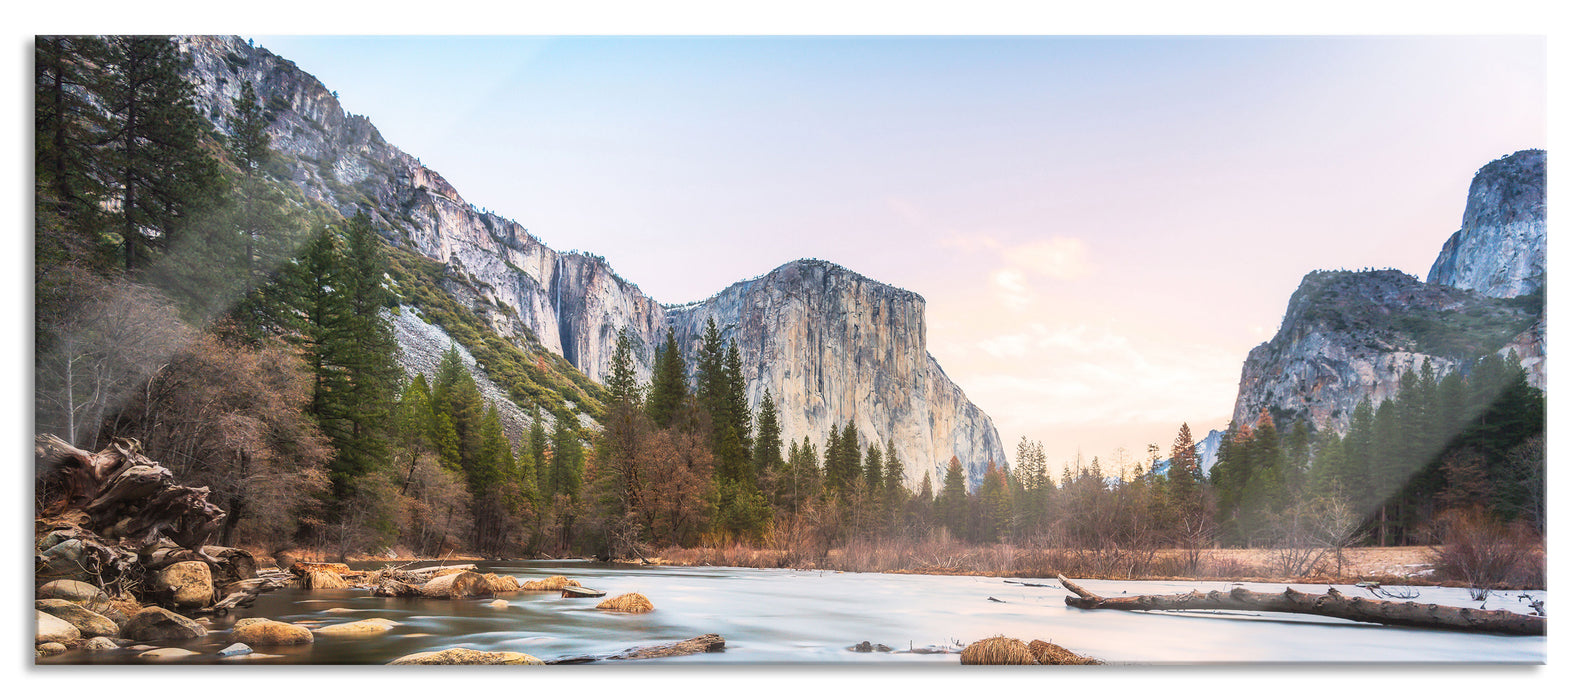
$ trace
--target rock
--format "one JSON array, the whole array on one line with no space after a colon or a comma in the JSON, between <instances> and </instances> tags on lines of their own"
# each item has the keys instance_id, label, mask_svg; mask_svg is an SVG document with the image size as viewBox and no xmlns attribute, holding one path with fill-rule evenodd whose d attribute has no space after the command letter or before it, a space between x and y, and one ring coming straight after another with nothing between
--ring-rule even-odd
<instances>
[{"instance_id":1,"label":"rock","mask_svg":"<svg viewBox=\"0 0 1582 700\"><path fill-rule=\"evenodd\" d=\"M888 653L893 650L885 644L874 644L867 641L863 641L846 649L850 651L862 653L869 653L873 652Z\"/></svg>"},{"instance_id":2,"label":"rock","mask_svg":"<svg viewBox=\"0 0 1582 700\"><path fill-rule=\"evenodd\" d=\"M707 634L690 639L663 645L633 648L611 657L616 660L657 658L688 655L700 653L723 651L726 645L724 640L719 634Z\"/></svg>"},{"instance_id":3,"label":"rock","mask_svg":"<svg viewBox=\"0 0 1582 700\"><path fill-rule=\"evenodd\" d=\"M1017 639L997 636L974 642L961 651L960 660L961 665L1037 665L1038 663L1026 644Z\"/></svg>"},{"instance_id":4,"label":"rock","mask_svg":"<svg viewBox=\"0 0 1582 700\"><path fill-rule=\"evenodd\" d=\"M510 606L508 601L501 599L496 599L489 602L487 605L494 608L500 609L504 609Z\"/></svg>"},{"instance_id":5,"label":"rock","mask_svg":"<svg viewBox=\"0 0 1582 700\"><path fill-rule=\"evenodd\" d=\"M138 658L152 660L171 660L194 656L198 656L198 653L190 650L177 648L158 648L152 650L143 652L138 655Z\"/></svg>"},{"instance_id":6,"label":"rock","mask_svg":"<svg viewBox=\"0 0 1582 700\"><path fill-rule=\"evenodd\" d=\"M206 635L207 631L204 627L185 617L160 607L152 606L143 609L131 618L122 629L122 634L131 639L142 641L195 638Z\"/></svg>"},{"instance_id":7,"label":"rock","mask_svg":"<svg viewBox=\"0 0 1582 700\"><path fill-rule=\"evenodd\" d=\"M39 587L36 593L37 599L58 599L77 604L91 611L103 614L110 607L108 595L93 585L85 582L71 580L53 580Z\"/></svg>"},{"instance_id":8,"label":"rock","mask_svg":"<svg viewBox=\"0 0 1582 700\"><path fill-rule=\"evenodd\" d=\"M239 656L253 653L253 650L245 644L237 642L232 644L217 652L217 656L226 657Z\"/></svg>"},{"instance_id":9,"label":"rock","mask_svg":"<svg viewBox=\"0 0 1582 700\"><path fill-rule=\"evenodd\" d=\"M36 610L35 644L40 644L48 642L63 642L74 641L81 638L81 633L77 627L68 622L41 610Z\"/></svg>"},{"instance_id":10,"label":"rock","mask_svg":"<svg viewBox=\"0 0 1582 700\"><path fill-rule=\"evenodd\" d=\"M60 542L47 550L41 556L42 569L39 574L48 577L60 576L69 577L87 574L87 568L84 561L85 550L81 541L77 539L69 539Z\"/></svg>"},{"instance_id":11,"label":"rock","mask_svg":"<svg viewBox=\"0 0 1582 700\"><path fill-rule=\"evenodd\" d=\"M388 632L396 626L396 622L382 618L371 618L369 619L326 626L314 631L315 636L348 637L376 636Z\"/></svg>"},{"instance_id":12,"label":"rock","mask_svg":"<svg viewBox=\"0 0 1582 700\"><path fill-rule=\"evenodd\" d=\"M423 597L436 598L450 598L454 599L492 596L493 591L482 575L468 571L433 577L419 588Z\"/></svg>"},{"instance_id":13,"label":"rock","mask_svg":"<svg viewBox=\"0 0 1582 700\"><path fill-rule=\"evenodd\" d=\"M233 628L233 638L252 647L271 646L283 646L311 644L315 639L312 631L303 626L270 620L263 618L247 618L237 622Z\"/></svg>"},{"instance_id":14,"label":"rock","mask_svg":"<svg viewBox=\"0 0 1582 700\"><path fill-rule=\"evenodd\" d=\"M107 617L88 610L74 603L59 599L36 600L35 607L75 626L84 637L106 637L119 636L120 632L119 626Z\"/></svg>"},{"instance_id":15,"label":"rock","mask_svg":"<svg viewBox=\"0 0 1582 700\"><path fill-rule=\"evenodd\" d=\"M1469 190L1461 228L1447 240L1426 278L1428 283L1458 287L1488 296L1510 298L1535 292L1545 284L1547 265L1547 151L1534 149L1517 152L1486 165L1475 174Z\"/></svg>"},{"instance_id":16,"label":"rock","mask_svg":"<svg viewBox=\"0 0 1582 700\"><path fill-rule=\"evenodd\" d=\"M326 614L339 614L356 613L360 611L354 609L337 607L321 611Z\"/></svg>"},{"instance_id":17,"label":"rock","mask_svg":"<svg viewBox=\"0 0 1582 700\"><path fill-rule=\"evenodd\" d=\"M646 597L639 593L629 593L605 600L596 605L596 609L630 613L646 613L654 611L654 606Z\"/></svg>"},{"instance_id":18,"label":"rock","mask_svg":"<svg viewBox=\"0 0 1582 700\"><path fill-rule=\"evenodd\" d=\"M83 647L85 650L96 651L107 651L120 649L120 647L116 642L109 638L103 637L94 637L86 642Z\"/></svg>"},{"instance_id":19,"label":"rock","mask_svg":"<svg viewBox=\"0 0 1582 700\"><path fill-rule=\"evenodd\" d=\"M36 645L35 650L35 657L47 657L64 653L69 650L65 645L59 642L47 642L45 643Z\"/></svg>"},{"instance_id":20,"label":"rock","mask_svg":"<svg viewBox=\"0 0 1582 700\"><path fill-rule=\"evenodd\" d=\"M912 434L918 439L896 440L909 483L917 483L926 471L938 479L952 454L961 458L972 484L979 483L989 461L1006 464L999 436L987 414L971 403L928 354L923 299L916 294L871 280L829 263L800 260L731 287L703 302L668 308L625 279L597 255L551 250L518 223L469 205L446 179L383 138L368 119L349 114L326 86L290 62L232 37L182 37L182 47L194 61L186 76L193 82L197 103L221 125L230 124L238 75L256 81L260 93L282 103L269 132L289 179L310 199L343 213L368 201L380 228L405 228L404 248L449 266L447 291L513 342L535 339L588 377L605 377L610 371L618 331L629 331L644 347L655 347L673 326L690 363L704 322L712 316L742 349L749 402L772 392L786 434L824 437L830 425L855 420L865 441ZM445 335L405 306L392 315L404 370L431 373L450 343ZM509 433L521 432L530 420L468 355L464 362L488 400L499 406ZM639 354L637 381L651 378L651 353Z\"/></svg>"},{"instance_id":21,"label":"rock","mask_svg":"<svg viewBox=\"0 0 1582 700\"><path fill-rule=\"evenodd\" d=\"M516 652L487 652L457 647L438 651L414 653L391 661L386 665L543 665L542 661L530 655Z\"/></svg>"},{"instance_id":22,"label":"rock","mask_svg":"<svg viewBox=\"0 0 1582 700\"><path fill-rule=\"evenodd\" d=\"M493 592L513 592L519 590L522 583L515 578L510 576L503 576L492 573L488 573L483 575Z\"/></svg>"},{"instance_id":23,"label":"rock","mask_svg":"<svg viewBox=\"0 0 1582 700\"><path fill-rule=\"evenodd\" d=\"M208 565L200 561L186 561L168 565L155 576L154 584L157 590L168 592L168 598L175 607L196 608L204 607L213 602L214 590L212 575Z\"/></svg>"}]
</instances>

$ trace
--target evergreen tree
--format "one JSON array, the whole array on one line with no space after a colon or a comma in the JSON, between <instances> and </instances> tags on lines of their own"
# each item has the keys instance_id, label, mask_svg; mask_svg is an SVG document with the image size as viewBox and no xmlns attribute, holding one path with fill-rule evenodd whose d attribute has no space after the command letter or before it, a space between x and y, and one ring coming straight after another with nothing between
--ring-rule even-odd
<instances>
[{"instance_id":1,"label":"evergreen tree","mask_svg":"<svg viewBox=\"0 0 1582 700\"><path fill-rule=\"evenodd\" d=\"M525 476L530 473L536 481L535 490L540 504L547 504L554 491L549 465L550 461L549 456L551 451L549 435L543 423L540 412L536 408L533 412L533 419L526 438L526 447L522 456L522 470Z\"/></svg>"},{"instance_id":2,"label":"evergreen tree","mask_svg":"<svg viewBox=\"0 0 1582 700\"><path fill-rule=\"evenodd\" d=\"M755 472L761 480L770 480L784 468L785 461L782 457L782 444L781 431L771 391L766 388L760 401L757 422L757 437L752 441L753 453L752 463Z\"/></svg>"},{"instance_id":3,"label":"evergreen tree","mask_svg":"<svg viewBox=\"0 0 1582 700\"><path fill-rule=\"evenodd\" d=\"M887 441L884 456L882 497L885 523L893 529L908 494L904 482L904 468L897 453L893 439Z\"/></svg>"},{"instance_id":4,"label":"evergreen tree","mask_svg":"<svg viewBox=\"0 0 1582 700\"><path fill-rule=\"evenodd\" d=\"M622 403L632 406L641 405L641 396L637 384L632 342L628 330L622 329L618 336L610 373L607 379L607 383L613 403Z\"/></svg>"},{"instance_id":5,"label":"evergreen tree","mask_svg":"<svg viewBox=\"0 0 1582 700\"><path fill-rule=\"evenodd\" d=\"M92 99L107 88L98 67L109 62L108 48L102 38L90 36L40 36L35 39L35 178L38 202L76 234L73 250L40 250L40 260L73 257L93 268L103 268L111 253L95 235L106 212L99 206L106 193L101 139L109 126Z\"/></svg>"},{"instance_id":6,"label":"evergreen tree","mask_svg":"<svg viewBox=\"0 0 1582 700\"><path fill-rule=\"evenodd\" d=\"M545 493L550 497L563 494L575 502L580 498L580 489L583 477L583 450L580 439L573 428L574 420L557 414L553 434L553 452L549 467L550 476L549 483L550 489Z\"/></svg>"},{"instance_id":7,"label":"evergreen tree","mask_svg":"<svg viewBox=\"0 0 1582 700\"><path fill-rule=\"evenodd\" d=\"M953 455L948 466L941 492L938 497L937 507L940 524L944 525L955 537L967 539L968 500L964 470L959 460Z\"/></svg>"},{"instance_id":8,"label":"evergreen tree","mask_svg":"<svg viewBox=\"0 0 1582 700\"><path fill-rule=\"evenodd\" d=\"M651 419L661 429L670 427L688 394L685 373L684 359L678 346L673 329L668 329L665 342L655 353L654 375L648 399L647 410Z\"/></svg>"},{"instance_id":9,"label":"evergreen tree","mask_svg":"<svg viewBox=\"0 0 1582 700\"><path fill-rule=\"evenodd\" d=\"M213 205L220 181L216 162L204 150L200 139L207 128L193 106L194 89L182 75L188 61L170 36L110 36L104 72L106 80L97 96L109 122L103 137L107 147L101 171L117 204L112 211L113 230L120 236L126 270L148 266L156 248L166 250L182 244L180 224L197 210Z\"/></svg>"}]
</instances>

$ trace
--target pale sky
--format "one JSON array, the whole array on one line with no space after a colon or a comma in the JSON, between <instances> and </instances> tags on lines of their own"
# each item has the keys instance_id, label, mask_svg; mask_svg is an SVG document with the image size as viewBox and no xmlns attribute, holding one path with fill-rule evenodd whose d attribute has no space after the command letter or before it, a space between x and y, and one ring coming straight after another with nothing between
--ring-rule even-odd
<instances>
[{"instance_id":1,"label":"pale sky","mask_svg":"<svg viewBox=\"0 0 1582 700\"><path fill-rule=\"evenodd\" d=\"M603 254L616 271L664 303L694 301L799 257L823 258L926 297L929 348L949 376L994 419L1009 455L1022 434L1044 443L1055 467L1074 455L1139 458L1150 441L1167 448L1182 421L1199 437L1229 421L1243 359L1252 347L1272 337L1296 283L1311 269L1394 267L1423 278L1445 239L1458 228L1470 178L1481 165L1516 150L1546 146L1544 40L1538 37L1294 38L917 37L467 38L258 36L257 42L320 78L353 113L367 114L385 137L446 177L470 203L518 221L550 247Z\"/></svg>"}]
</instances>

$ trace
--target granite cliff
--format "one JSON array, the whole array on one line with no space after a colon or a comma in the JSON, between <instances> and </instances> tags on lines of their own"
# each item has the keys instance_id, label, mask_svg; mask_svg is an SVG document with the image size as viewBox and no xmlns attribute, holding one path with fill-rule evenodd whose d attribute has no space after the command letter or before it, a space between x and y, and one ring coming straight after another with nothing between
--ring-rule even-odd
<instances>
[{"instance_id":1,"label":"granite cliff","mask_svg":"<svg viewBox=\"0 0 1582 700\"><path fill-rule=\"evenodd\" d=\"M472 206L439 174L385 140L367 117L346 114L329 88L288 61L237 37L195 36L181 39L193 65L188 74L197 86L199 107L223 133L229 128L243 83L251 81L268 114L274 148L282 154L280 178L298 186L307 201L346 215L366 209L390 244L444 264L447 288L498 335L522 346L543 347L591 378L602 380L609 371L617 337L623 330L652 349L673 326L692 360L702 327L711 316L741 345L752 403L771 389L788 439L808 436L820 444L830 425L854 419L866 441L894 438L913 488L927 470L938 485L951 456L959 456L976 484L989 461L1006 462L993 421L967 399L927 352L922 297L820 261L799 261L725 290L706 301L668 309L617 274L599 255L552 250L515 222ZM399 318L408 371L426 368L441 340L415 315L404 309ZM650 378L652 353L639 353L639 381ZM474 372L489 373L474 361Z\"/></svg>"},{"instance_id":2,"label":"granite cliff","mask_svg":"<svg viewBox=\"0 0 1582 700\"><path fill-rule=\"evenodd\" d=\"M1283 427L1298 419L1309 420L1314 427L1346 431L1352 411L1363 397L1378 402L1395 394L1406 369L1429 367L1438 376L1492 353L1515 354L1528 370L1528 383L1545 388L1546 321L1544 302L1547 239L1544 151L1528 150L1494 161L1478 171L1470 189L1462 227L1445 243L1426 283L1396 270L1356 272L1318 271L1308 274L1292 296L1280 328L1273 339L1253 349L1245 361L1232 422L1238 426L1253 421L1265 406Z\"/></svg>"}]
</instances>

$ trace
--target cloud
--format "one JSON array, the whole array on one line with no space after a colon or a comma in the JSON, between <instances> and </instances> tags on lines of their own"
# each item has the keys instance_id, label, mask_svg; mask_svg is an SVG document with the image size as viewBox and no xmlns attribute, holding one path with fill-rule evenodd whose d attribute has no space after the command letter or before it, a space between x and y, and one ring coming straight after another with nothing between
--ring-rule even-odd
<instances>
[{"instance_id":1,"label":"cloud","mask_svg":"<svg viewBox=\"0 0 1582 700\"><path fill-rule=\"evenodd\" d=\"M1007 264L1017 265L1034 274L1061 281L1072 281L1091 277L1096 269L1091 260L1087 244L1080 238L1054 237L1015 246L1004 251L1003 257Z\"/></svg>"},{"instance_id":2,"label":"cloud","mask_svg":"<svg viewBox=\"0 0 1582 700\"><path fill-rule=\"evenodd\" d=\"M1031 301L1026 276L1021 270L1013 268L1002 268L991 275L992 282L997 289L1002 303L1013 310L1020 310L1026 307Z\"/></svg>"}]
</instances>

